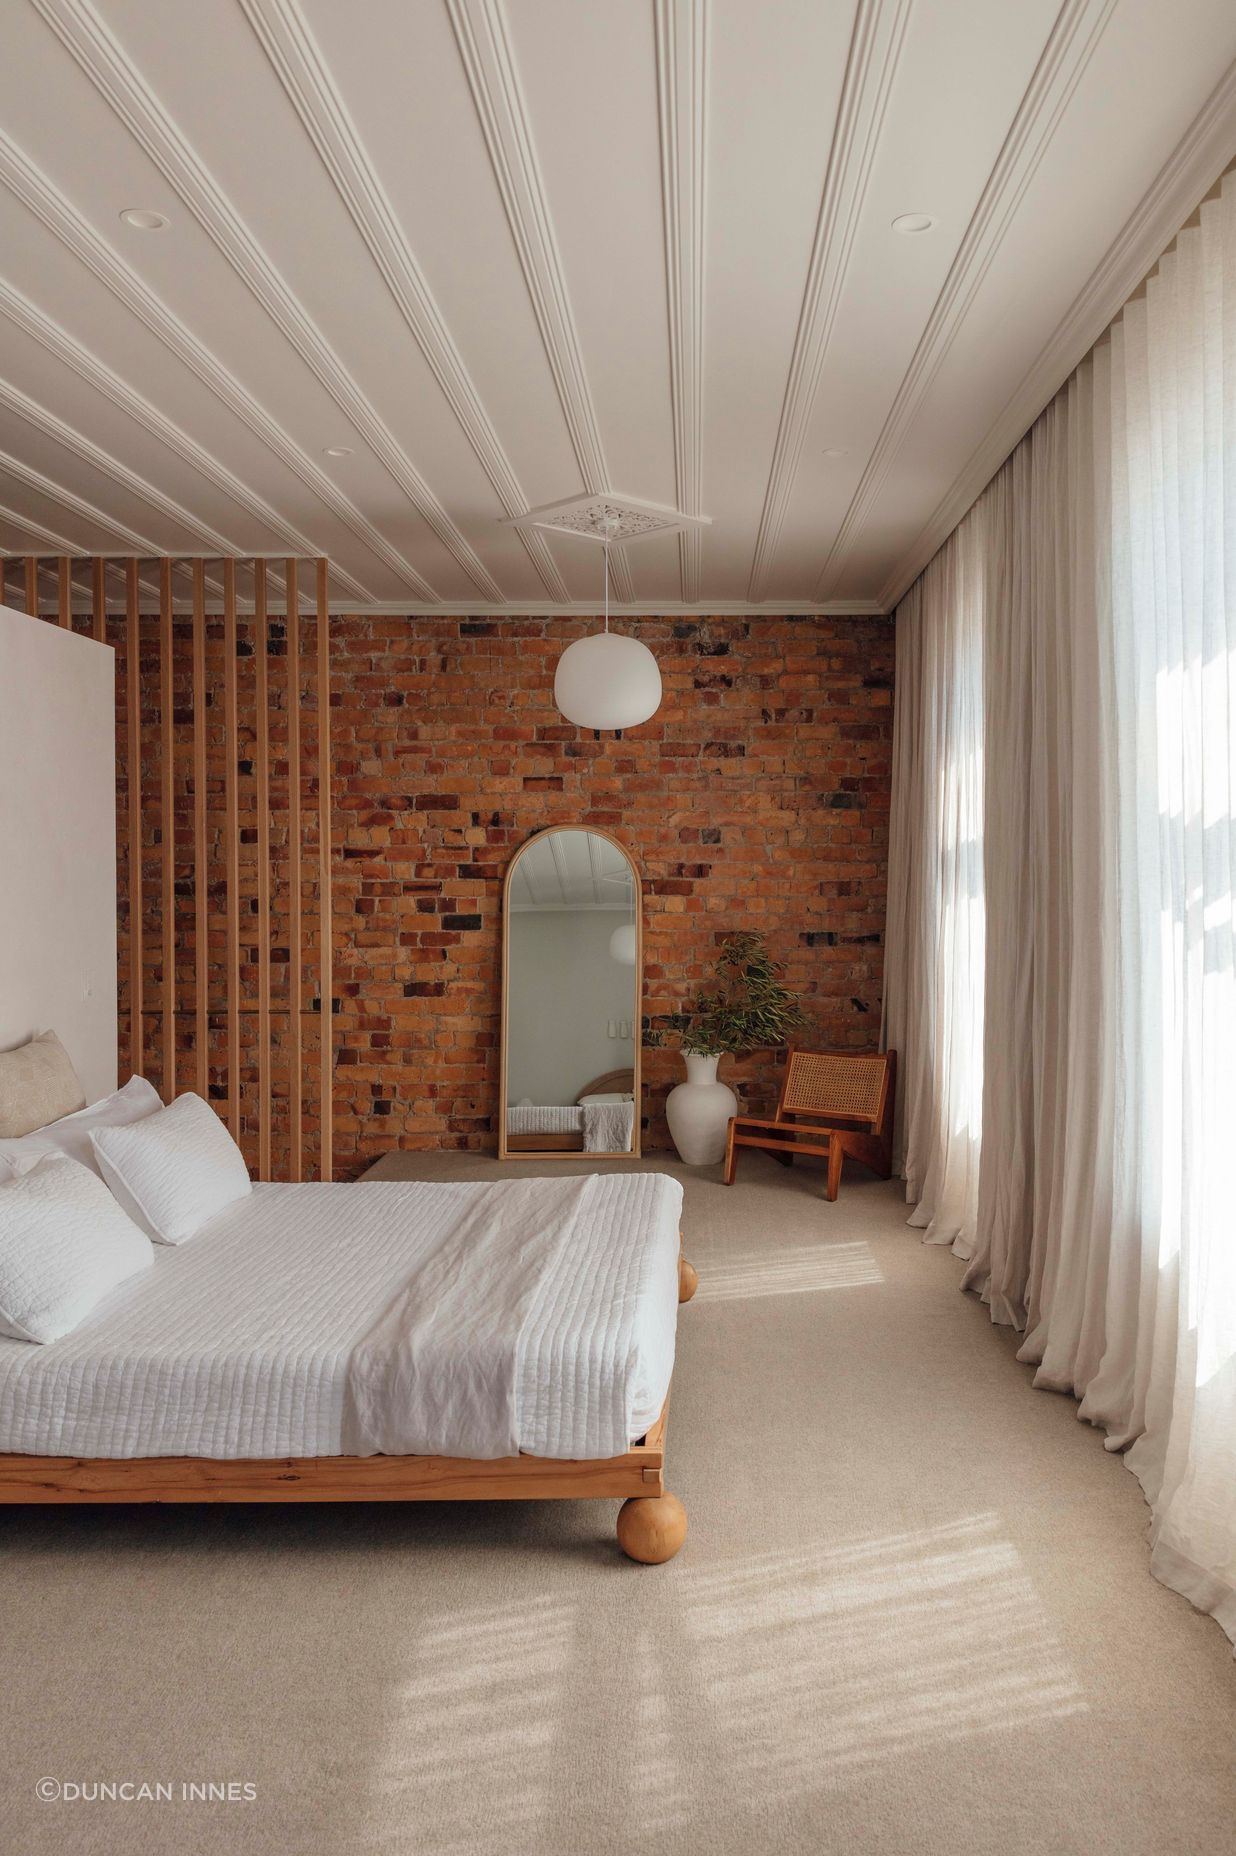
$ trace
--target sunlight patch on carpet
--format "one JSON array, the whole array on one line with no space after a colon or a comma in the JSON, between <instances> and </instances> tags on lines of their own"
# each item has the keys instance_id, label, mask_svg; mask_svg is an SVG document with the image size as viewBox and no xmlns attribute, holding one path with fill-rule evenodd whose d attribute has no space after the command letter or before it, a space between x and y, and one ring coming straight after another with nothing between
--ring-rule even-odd
<instances>
[{"instance_id":1,"label":"sunlight patch on carpet","mask_svg":"<svg viewBox=\"0 0 1236 1856\"><path fill-rule=\"evenodd\" d=\"M867 1243L860 1241L808 1244L792 1249L769 1247L710 1263L701 1273L697 1300L713 1301L807 1294L825 1290L881 1284L886 1279Z\"/></svg>"}]
</instances>

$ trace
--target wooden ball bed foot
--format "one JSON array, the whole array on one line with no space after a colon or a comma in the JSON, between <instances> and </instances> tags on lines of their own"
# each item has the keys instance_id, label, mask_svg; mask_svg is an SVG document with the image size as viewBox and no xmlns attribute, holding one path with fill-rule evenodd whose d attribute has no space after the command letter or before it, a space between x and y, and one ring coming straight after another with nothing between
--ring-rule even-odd
<instances>
[{"instance_id":1,"label":"wooden ball bed foot","mask_svg":"<svg viewBox=\"0 0 1236 1856\"><path fill-rule=\"evenodd\" d=\"M698 1286L698 1273L694 1266L684 1257L680 1257L678 1268L678 1300L680 1304L690 1301L694 1295Z\"/></svg>"},{"instance_id":2,"label":"wooden ball bed foot","mask_svg":"<svg viewBox=\"0 0 1236 1856\"><path fill-rule=\"evenodd\" d=\"M661 1564L675 1556L685 1540L688 1528L686 1511L681 1501L672 1493L666 1492L658 1496L632 1498L623 1503L617 1518L617 1538L622 1551L632 1560L646 1564Z\"/></svg>"}]
</instances>

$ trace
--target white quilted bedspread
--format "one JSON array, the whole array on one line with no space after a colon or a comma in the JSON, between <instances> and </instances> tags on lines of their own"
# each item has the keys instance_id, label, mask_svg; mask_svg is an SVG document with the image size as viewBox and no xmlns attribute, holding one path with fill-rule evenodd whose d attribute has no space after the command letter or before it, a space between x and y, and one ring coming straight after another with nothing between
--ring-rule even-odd
<instances>
[{"instance_id":1,"label":"white quilted bedspread","mask_svg":"<svg viewBox=\"0 0 1236 1856\"><path fill-rule=\"evenodd\" d=\"M46 1347L0 1337L0 1451L83 1456L196 1455L219 1458L340 1454L349 1366L353 1353L407 1283L415 1265L492 1184L375 1182L355 1185L260 1185L182 1246L157 1248L152 1269L105 1300L79 1329ZM567 1459L617 1454L646 1430L664 1403L673 1367L681 1186L659 1174L595 1175L587 1212L553 1256L520 1318L515 1364L515 1423L522 1450Z\"/></svg>"}]
</instances>

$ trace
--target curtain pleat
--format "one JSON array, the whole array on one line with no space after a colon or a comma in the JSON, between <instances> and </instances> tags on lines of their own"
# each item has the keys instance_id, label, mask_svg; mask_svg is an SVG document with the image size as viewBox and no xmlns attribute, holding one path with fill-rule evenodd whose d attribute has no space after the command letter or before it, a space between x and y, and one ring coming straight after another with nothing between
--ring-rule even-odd
<instances>
[{"instance_id":1,"label":"curtain pleat","mask_svg":"<svg viewBox=\"0 0 1236 1856\"><path fill-rule=\"evenodd\" d=\"M907 597L904 623L898 623L895 686L918 690L919 700L895 705L893 790L899 795L890 836L888 959L898 972L885 989L885 1045L899 1052L898 1161L926 1241L948 1245L968 1257L973 1240L980 1140L982 1053L982 977L984 960L981 575L978 526L967 518Z\"/></svg>"},{"instance_id":2,"label":"curtain pleat","mask_svg":"<svg viewBox=\"0 0 1236 1856\"><path fill-rule=\"evenodd\" d=\"M899 609L894 831L886 993L887 1040L905 1052L905 1172L913 1222L969 1259L963 1283L987 1300L993 1320L1025 1330L1018 1357L1036 1365L1035 1385L1073 1394L1140 1479L1152 1509L1152 1569L1236 1633L1236 1225L1228 1165L1236 1129L1236 182L1231 175L1023 441Z\"/></svg>"}]
</instances>

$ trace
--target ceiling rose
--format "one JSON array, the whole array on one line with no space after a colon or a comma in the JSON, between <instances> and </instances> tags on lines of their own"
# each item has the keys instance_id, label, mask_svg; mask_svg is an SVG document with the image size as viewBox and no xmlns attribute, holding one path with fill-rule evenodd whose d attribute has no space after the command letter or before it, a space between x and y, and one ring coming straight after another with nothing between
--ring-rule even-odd
<instances>
[{"instance_id":1,"label":"ceiling rose","mask_svg":"<svg viewBox=\"0 0 1236 1856\"><path fill-rule=\"evenodd\" d=\"M607 545L624 545L656 535L711 526L710 518L689 515L669 507L614 493L607 492L579 496L535 507L518 516L506 518L506 526L533 527Z\"/></svg>"}]
</instances>

